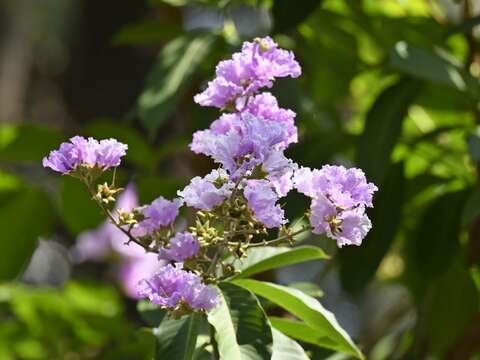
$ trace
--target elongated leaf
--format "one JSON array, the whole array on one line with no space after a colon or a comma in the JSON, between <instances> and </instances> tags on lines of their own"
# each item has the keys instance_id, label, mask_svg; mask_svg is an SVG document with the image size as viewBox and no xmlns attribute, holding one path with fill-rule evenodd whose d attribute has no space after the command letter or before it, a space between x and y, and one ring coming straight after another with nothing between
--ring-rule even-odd
<instances>
[{"instance_id":1,"label":"elongated leaf","mask_svg":"<svg viewBox=\"0 0 480 360\"><path fill-rule=\"evenodd\" d=\"M0 143L0 160L11 162L38 162L39 166L42 158L47 155L52 150L58 147L61 142L66 140L66 137L60 132L56 130L36 125L26 124L18 126L4 126L0 127L0 139L7 137L7 141Z\"/></svg>"},{"instance_id":2,"label":"elongated leaf","mask_svg":"<svg viewBox=\"0 0 480 360\"><path fill-rule=\"evenodd\" d=\"M143 124L151 131L157 130L165 120L173 111L178 103L189 79L196 70L198 66L209 52L215 38L212 34L201 34L193 36L182 36L172 41L165 46L160 53L157 61L150 73L147 79L145 88L139 97L138 104L139 115Z\"/></svg>"},{"instance_id":3,"label":"elongated leaf","mask_svg":"<svg viewBox=\"0 0 480 360\"><path fill-rule=\"evenodd\" d=\"M300 246L295 248L281 247L271 247L253 248L248 251L246 259L238 264L241 273L233 277L235 278L243 278L268 270L305 261L321 259L329 259L328 255L325 254L323 250L318 247L312 246Z\"/></svg>"},{"instance_id":4,"label":"elongated leaf","mask_svg":"<svg viewBox=\"0 0 480 360\"><path fill-rule=\"evenodd\" d=\"M321 336L318 331L317 331L305 323L303 322L292 320L276 317L268 317L271 323L274 328L291 337L300 341L327 348L332 348L336 345L332 340L325 336Z\"/></svg>"},{"instance_id":5,"label":"elongated leaf","mask_svg":"<svg viewBox=\"0 0 480 360\"><path fill-rule=\"evenodd\" d=\"M376 100L367 115L365 129L360 139L357 155L357 163L366 173L368 178L381 185L390 165L390 158L391 152L397 141L401 133L402 123L406 115L410 105L417 95L419 90L419 86L418 82L408 79L403 79L385 90Z\"/></svg>"},{"instance_id":6,"label":"elongated leaf","mask_svg":"<svg viewBox=\"0 0 480 360\"><path fill-rule=\"evenodd\" d=\"M350 338L346 332L338 323L334 315L323 307L316 299L305 294L298 290L267 282L264 282L248 279L233 280L233 283L251 291L282 307L303 321L316 331L317 336L328 337L333 343L331 348L337 351L348 353L359 358L363 358L363 355Z\"/></svg>"},{"instance_id":7,"label":"elongated leaf","mask_svg":"<svg viewBox=\"0 0 480 360\"><path fill-rule=\"evenodd\" d=\"M221 292L221 304L215 309L208 314L208 320L215 329L215 337L218 344L218 350L220 355L220 359L229 360L257 360L268 359L271 355L272 337L270 325L264 312L255 296L249 291L230 283L223 283L219 285Z\"/></svg>"},{"instance_id":8,"label":"elongated leaf","mask_svg":"<svg viewBox=\"0 0 480 360\"><path fill-rule=\"evenodd\" d=\"M272 360L308 360L309 358L303 349L298 343L282 333L276 329L272 329L273 341L273 347Z\"/></svg>"},{"instance_id":9,"label":"elongated leaf","mask_svg":"<svg viewBox=\"0 0 480 360\"><path fill-rule=\"evenodd\" d=\"M383 183L379 185L379 191L374 198L374 202L375 206L370 213L371 218L373 225L372 229L364 240L361 247L346 247L341 249L339 255L339 259L341 266L340 276L343 284L346 289L352 292L360 291L374 275L383 258L388 251L395 237L402 218L402 208L405 184L403 163L398 163L391 167Z\"/></svg>"},{"instance_id":10,"label":"elongated leaf","mask_svg":"<svg viewBox=\"0 0 480 360\"><path fill-rule=\"evenodd\" d=\"M153 330L157 340L156 359L161 360L167 359L192 360L195 349L198 333L198 326L200 319L200 315L195 313L178 319L164 318L159 327Z\"/></svg>"},{"instance_id":11,"label":"elongated leaf","mask_svg":"<svg viewBox=\"0 0 480 360\"><path fill-rule=\"evenodd\" d=\"M37 244L38 237L48 235L53 225L54 215L53 208L46 194L38 190L31 188L25 188L20 191L12 193L10 197L2 196L2 200L0 203L0 228L2 229L0 233L0 253L2 257L2 261L0 261L0 280L11 280L20 274L20 273L29 260Z\"/></svg>"},{"instance_id":12,"label":"elongated leaf","mask_svg":"<svg viewBox=\"0 0 480 360\"><path fill-rule=\"evenodd\" d=\"M432 280L441 276L448 268L460 250L460 243L459 238L462 212L467 192L463 192L451 193L442 196L435 200L425 211L422 218L418 224L414 235L409 237L406 245L407 275L411 282L411 284L418 295L423 293L426 287Z\"/></svg>"},{"instance_id":13,"label":"elongated leaf","mask_svg":"<svg viewBox=\"0 0 480 360\"><path fill-rule=\"evenodd\" d=\"M475 79L470 75L458 64L448 56L438 51L435 53L418 48L404 42L398 42L395 46L391 53L391 63L393 67L405 73L421 79L429 81L433 83L446 85L463 92L467 92L474 94L478 94L478 85Z\"/></svg>"}]
</instances>

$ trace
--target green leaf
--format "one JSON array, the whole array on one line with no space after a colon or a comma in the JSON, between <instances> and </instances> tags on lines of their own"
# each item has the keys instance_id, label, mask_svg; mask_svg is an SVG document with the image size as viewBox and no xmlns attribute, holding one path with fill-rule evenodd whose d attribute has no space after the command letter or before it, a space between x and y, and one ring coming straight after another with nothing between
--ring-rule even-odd
<instances>
[{"instance_id":1,"label":"green leaf","mask_svg":"<svg viewBox=\"0 0 480 360\"><path fill-rule=\"evenodd\" d=\"M314 330L318 336L326 337L333 342L329 348L338 351L348 353L358 358L363 358L362 354L352 341L347 333L338 323L334 315L323 307L316 299L305 294L298 290L267 282L264 282L248 279L233 280L233 283L251 291L258 295L263 297L283 308L302 320Z\"/></svg>"},{"instance_id":2,"label":"green leaf","mask_svg":"<svg viewBox=\"0 0 480 360\"><path fill-rule=\"evenodd\" d=\"M0 241L0 252L2 255L2 260L0 263L0 281L5 280L11 280L19 275L29 260L37 244L37 241L40 236L48 235L53 225L54 217L54 211L49 199L43 192L32 188L24 188L17 192L11 194L11 197L2 197L4 201L0 201L0 226L1 230Z\"/></svg>"},{"instance_id":3,"label":"green leaf","mask_svg":"<svg viewBox=\"0 0 480 360\"><path fill-rule=\"evenodd\" d=\"M138 100L138 107L139 115L144 126L152 132L156 131L163 123L169 115L173 113L184 91L189 80L196 70L198 66L209 52L215 40L215 36L210 34L199 34L192 36L182 36L168 43L161 51L158 58L146 80L146 85Z\"/></svg>"},{"instance_id":4,"label":"green leaf","mask_svg":"<svg viewBox=\"0 0 480 360\"><path fill-rule=\"evenodd\" d=\"M271 354L272 338L271 329L267 318L257 299L251 292L231 283L221 283L219 287L221 291L221 304L208 314L208 320L215 330L215 338L218 345L218 351L220 355L220 359L229 360L261 360L270 358Z\"/></svg>"},{"instance_id":5,"label":"green leaf","mask_svg":"<svg viewBox=\"0 0 480 360\"><path fill-rule=\"evenodd\" d=\"M88 229L92 229L96 227L105 219L100 210L92 199L85 187L79 180L68 176L63 176L61 179L60 192L59 213L66 227L71 233L73 235L77 235L81 232Z\"/></svg>"},{"instance_id":6,"label":"green leaf","mask_svg":"<svg viewBox=\"0 0 480 360\"><path fill-rule=\"evenodd\" d=\"M295 27L308 18L321 3L323 0L302 0L302 7L290 0L275 0L273 4L272 13L274 24L274 33L282 33Z\"/></svg>"},{"instance_id":7,"label":"green leaf","mask_svg":"<svg viewBox=\"0 0 480 360\"><path fill-rule=\"evenodd\" d=\"M328 348L332 348L335 346L335 342L334 342L326 336L312 328L312 327L303 322L277 317L269 317L270 322L274 328L291 337L300 341L311 344L321 347Z\"/></svg>"},{"instance_id":8,"label":"green leaf","mask_svg":"<svg viewBox=\"0 0 480 360\"><path fill-rule=\"evenodd\" d=\"M421 304L420 303L418 330L417 335L421 338L425 337L433 353L437 354L439 358L444 358L445 352L453 344L465 333L465 329L471 324L476 322L475 315L478 311L478 294L473 280L468 270L461 259L457 258L454 262L440 278L429 285Z\"/></svg>"},{"instance_id":9,"label":"green leaf","mask_svg":"<svg viewBox=\"0 0 480 360\"><path fill-rule=\"evenodd\" d=\"M191 360L194 354L198 332L198 327L201 315L195 313L181 318L180 319L164 318L162 322L158 328L154 329L154 334L157 339L157 346L155 359L162 360L166 359Z\"/></svg>"},{"instance_id":10,"label":"green leaf","mask_svg":"<svg viewBox=\"0 0 480 360\"><path fill-rule=\"evenodd\" d=\"M444 195L436 199L425 211L417 226L415 233L407 238L406 250L407 276L417 295L423 294L425 288L432 280L441 276L448 268L459 252L460 248L460 240L459 242L462 211L467 193L463 191L462 192L450 193Z\"/></svg>"},{"instance_id":11,"label":"green leaf","mask_svg":"<svg viewBox=\"0 0 480 360\"><path fill-rule=\"evenodd\" d=\"M53 129L36 125L25 124L18 126L10 126L8 125L0 127L0 138L6 138L6 140L1 142L0 147L0 161L17 162L38 162L40 166L41 159L49 154L50 151L56 149L62 141L65 141L65 136L60 132Z\"/></svg>"},{"instance_id":12,"label":"green leaf","mask_svg":"<svg viewBox=\"0 0 480 360\"><path fill-rule=\"evenodd\" d=\"M238 262L237 264L242 272L232 278L243 278L262 272L284 266L312 260L323 259L327 259L330 257L325 254L323 250L318 247L312 246L300 246L295 248L283 247L269 247L253 248L248 251L244 260Z\"/></svg>"},{"instance_id":13,"label":"green leaf","mask_svg":"<svg viewBox=\"0 0 480 360\"><path fill-rule=\"evenodd\" d=\"M352 292L356 292L362 289L374 275L383 258L388 251L395 238L397 231L402 220L402 207L405 187L404 168L403 163L399 163L392 166L391 167L383 183L379 185L379 190L374 199L374 207L369 215L372 221L373 226L360 247L346 247L341 249L339 253L339 261L341 265L340 275L343 284L346 289Z\"/></svg>"},{"instance_id":14,"label":"green leaf","mask_svg":"<svg viewBox=\"0 0 480 360\"><path fill-rule=\"evenodd\" d=\"M140 300L137 304L137 310L143 320L150 326L157 327L165 317L167 313L167 311L154 304L147 300Z\"/></svg>"},{"instance_id":15,"label":"green leaf","mask_svg":"<svg viewBox=\"0 0 480 360\"><path fill-rule=\"evenodd\" d=\"M403 120L407 113L409 107L419 92L419 86L418 82L404 78L388 88L380 94L373 105L370 109L367 115L364 131L361 136L357 152L357 163L366 173L368 178L378 184L382 182L390 165L390 155L401 133Z\"/></svg>"},{"instance_id":16,"label":"green leaf","mask_svg":"<svg viewBox=\"0 0 480 360\"><path fill-rule=\"evenodd\" d=\"M434 53L415 47L402 41L397 43L391 53L391 65L395 68L405 73L421 79L429 81L433 83L446 85L463 92L469 92L473 94L478 94L478 86L477 81L462 68L461 65L444 53L441 53L439 50Z\"/></svg>"},{"instance_id":17,"label":"green leaf","mask_svg":"<svg viewBox=\"0 0 480 360\"><path fill-rule=\"evenodd\" d=\"M292 283L289 283L288 286L295 289L299 290L308 295L314 297L321 297L325 294L324 293L318 285L314 283L308 282L296 282Z\"/></svg>"},{"instance_id":18,"label":"green leaf","mask_svg":"<svg viewBox=\"0 0 480 360\"><path fill-rule=\"evenodd\" d=\"M86 135L94 137L98 139L110 138L114 138L128 145L128 149L126 159L131 161L139 166L150 170L154 168L156 164L156 157L153 149L146 141L145 137L143 136L133 128L113 120L103 119L99 119L88 124L84 130Z\"/></svg>"},{"instance_id":19,"label":"green leaf","mask_svg":"<svg viewBox=\"0 0 480 360\"><path fill-rule=\"evenodd\" d=\"M464 206L462 213L462 226L466 226L472 223L476 219L480 216L480 185L477 185L469 194Z\"/></svg>"},{"instance_id":20,"label":"green leaf","mask_svg":"<svg viewBox=\"0 0 480 360\"><path fill-rule=\"evenodd\" d=\"M138 23L129 24L121 28L115 35L113 39L113 45L128 45L151 44L161 43L163 40L171 38L180 34L182 30L177 24L160 22L161 21L146 21Z\"/></svg>"},{"instance_id":21,"label":"green leaf","mask_svg":"<svg viewBox=\"0 0 480 360\"><path fill-rule=\"evenodd\" d=\"M309 358L301 346L296 342L276 329L272 329L273 341L273 347L272 360L309 360Z\"/></svg>"}]
</instances>

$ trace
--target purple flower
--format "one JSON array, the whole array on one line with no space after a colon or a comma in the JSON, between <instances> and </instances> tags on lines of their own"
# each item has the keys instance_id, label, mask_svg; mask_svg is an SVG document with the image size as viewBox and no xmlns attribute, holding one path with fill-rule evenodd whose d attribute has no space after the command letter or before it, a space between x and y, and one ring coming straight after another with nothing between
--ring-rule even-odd
<instances>
[{"instance_id":1,"label":"purple flower","mask_svg":"<svg viewBox=\"0 0 480 360\"><path fill-rule=\"evenodd\" d=\"M263 118L268 121L272 121L280 123L285 127L286 134L284 146L286 148L291 143L296 143L298 140L298 130L294 123L295 113L288 109L279 108L277 100L271 93L266 92L257 95L249 100L244 110L257 117Z\"/></svg>"},{"instance_id":2,"label":"purple flower","mask_svg":"<svg viewBox=\"0 0 480 360\"><path fill-rule=\"evenodd\" d=\"M253 211L254 217L268 228L273 228L281 226L287 222L284 218L284 212L280 205L276 204L278 197L272 187L272 184L266 180L247 180L244 190L244 195L247 200L249 208Z\"/></svg>"},{"instance_id":3,"label":"purple flower","mask_svg":"<svg viewBox=\"0 0 480 360\"><path fill-rule=\"evenodd\" d=\"M372 227L371 221L364 212L362 206L354 209L341 212L338 218L341 222L341 225L334 234L332 232L332 237L336 240L339 247L346 245L361 245L363 239Z\"/></svg>"},{"instance_id":4,"label":"purple flower","mask_svg":"<svg viewBox=\"0 0 480 360\"><path fill-rule=\"evenodd\" d=\"M216 123L211 129L200 131L195 133L191 148L194 152L204 154L213 158L214 161L221 164L232 175L239 169L250 168L250 169L264 161L272 152L283 149L288 137L287 129L280 123L266 120L254 116L249 113L242 113L232 117L220 119L223 123ZM224 133L218 133L221 131L227 131Z\"/></svg>"},{"instance_id":5,"label":"purple flower","mask_svg":"<svg viewBox=\"0 0 480 360\"><path fill-rule=\"evenodd\" d=\"M90 167L97 167L103 170L120 165L120 160L126 153L127 145L121 143L114 139L103 140L99 142L92 138L86 139L80 136L75 136L70 139L70 143L62 143L59 149L51 151L48 157L45 157L42 162L44 167L48 167L55 171L65 174L71 173L78 165Z\"/></svg>"},{"instance_id":6,"label":"purple flower","mask_svg":"<svg viewBox=\"0 0 480 360\"><path fill-rule=\"evenodd\" d=\"M149 205L145 206L142 210L142 212L145 217L145 219L139 223L139 227L146 230L148 232L153 232L157 230L161 227L168 226L172 224L178 215L179 209L183 203L181 199L174 199L170 201L160 196Z\"/></svg>"},{"instance_id":7,"label":"purple flower","mask_svg":"<svg viewBox=\"0 0 480 360\"><path fill-rule=\"evenodd\" d=\"M294 171L298 169L298 165L291 160L285 157L282 151L278 150L270 153L265 160L262 165L262 169L268 174L267 179L271 182L279 196L283 197L287 195L289 191L293 189L293 178Z\"/></svg>"},{"instance_id":8,"label":"purple flower","mask_svg":"<svg viewBox=\"0 0 480 360\"><path fill-rule=\"evenodd\" d=\"M120 165L121 157L125 156L128 146L113 139L106 139L100 141L96 154L96 165L104 169L107 169L111 167L115 167Z\"/></svg>"},{"instance_id":9,"label":"purple flower","mask_svg":"<svg viewBox=\"0 0 480 360\"><path fill-rule=\"evenodd\" d=\"M203 210L210 210L222 203L226 198L230 196L234 184L228 180L228 176L224 169L214 170L204 178L198 177L193 178L188 186L185 187L183 191L178 191L178 196L182 197L185 202L188 206Z\"/></svg>"},{"instance_id":10,"label":"purple flower","mask_svg":"<svg viewBox=\"0 0 480 360\"><path fill-rule=\"evenodd\" d=\"M233 105L239 110L244 106L248 95L254 94L258 90L263 87L272 87L274 78L287 76L298 77L301 73L301 69L292 52L281 49L277 45L269 36L262 39L256 39L252 42L244 42L241 52L233 54L230 60L221 61L217 66L216 71L216 77L213 81L209 82L207 89L203 92L195 96L194 101L203 106L212 106L220 108L224 108Z\"/></svg>"},{"instance_id":11,"label":"purple flower","mask_svg":"<svg viewBox=\"0 0 480 360\"><path fill-rule=\"evenodd\" d=\"M174 309L183 303L194 310L200 310L207 311L212 309L219 303L219 295L216 289L202 283L200 277L194 273L183 270L179 264L174 266L169 264L162 268L151 278L142 280L138 286L138 295L142 298L149 298L151 302L167 309Z\"/></svg>"},{"instance_id":12,"label":"purple flower","mask_svg":"<svg viewBox=\"0 0 480 360\"><path fill-rule=\"evenodd\" d=\"M161 260L165 260L178 262L182 262L195 256L198 252L200 248L200 244L196 237L194 237L191 233L187 232L177 233L170 241L169 248L162 248L160 249L158 258Z\"/></svg>"},{"instance_id":13,"label":"purple flower","mask_svg":"<svg viewBox=\"0 0 480 360\"><path fill-rule=\"evenodd\" d=\"M342 166L325 165L319 170L312 170L308 168L301 168L295 171L293 182L297 190L312 198L310 221L313 228L313 232L317 234L325 234L331 238L336 240L339 247L346 245L360 245L363 239L371 228L371 223L365 212L365 207L372 207L373 194L378 188L372 183L368 183L362 170L355 168L348 169Z\"/></svg>"}]
</instances>

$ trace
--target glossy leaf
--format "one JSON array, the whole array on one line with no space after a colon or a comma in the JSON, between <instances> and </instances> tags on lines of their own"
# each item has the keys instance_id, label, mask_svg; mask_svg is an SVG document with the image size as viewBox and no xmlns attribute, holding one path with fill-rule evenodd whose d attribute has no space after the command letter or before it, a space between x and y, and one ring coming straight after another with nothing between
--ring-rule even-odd
<instances>
[{"instance_id":1,"label":"glossy leaf","mask_svg":"<svg viewBox=\"0 0 480 360\"><path fill-rule=\"evenodd\" d=\"M54 215L54 211L49 199L44 193L36 189L30 188L24 188L17 192L13 193L11 198L2 196L2 200L0 203L0 227L2 230L0 236L0 252L2 255L2 260L0 263L0 281L11 280L20 274L23 269L27 264L37 244L39 237L48 235L53 225Z\"/></svg>"},{"instance_id":2,"label":"glossy leaf","mask_svg":"<svg viewBox=\"0 0 480 360\"><path fill-rule=\"evenodd\" d=\"M244 278L258 273L288 265L289 265L312 260L325 259L329 258L320 247L310 246L300 246L295 248L283 247L269 247L253 248L248 251L244 260L239 261L238 268L242 272L232 278Z\"/></svg>"},{"instance_id":3,"label":"glossy leaf","mask_svg":"<svg viewBox=\"0 0 480 360\"><path fill-rule=\"evenodd\" d=\"M210 34L200 34L193 36L182 36L168 43L161 51L156 62L147 78L146 85L138 100L138 107L139 115L144 126L151 131L156 131L162 124L168 116L172 114L181 98L183 92L188 81L208 53L215 40L214 36Z\"/></svg>"},{"instance_id":4,"label":"glossy leaf","mask_svg":"<svg viewBox=\"0 0 480 360\"><path fill-rule=\"evenodd\" d=\"M356 247L355 246L342 248L339 253L339 259L341 266L340 274L342 283L347 290L354 292L361 290L369 281L374 275L383 258L388 251L395 237L400 224L402 220L402 207L405 187L404 168L403 163L398 163L391 167L383 183L378 185L380 190L374 195L374 202L375 206L369 213L373 226L366 238L362 241L362 246Z\"/></svg>"},{"instance_id":5,"label":"glossy leaf","mask_svg":"<svg viewBox=\"0 0 480 360\"><path fill-rule=\"evenodd\" d=\"M363 358L363 356L344 329L339 325L334 315L323 307L316 299L305 294L298 290L271 283L248 279L239 279L232 282L259 295L285 309L303 321L316 331L317 336L324 336L333 341L331 349L342 352L348 353L358 358Z\"/></svg>"},{"instance_id":6,"label":"glossy leaf","mask_svg":"<svg viewBox=\"0 0 480 360\"><path fill-rule=\"evenodd\" d=\"M478 94L478 85L475 79L470 76L457 62L447 55L438 51L435 53L418 48L404 42L398 42L395 46L391 53L391 63L393 67L405 73L424 80L430 81L437 84L441 84L449 86L462 92L468 92L474 94Z\"/></svg>"},{"instance_id":7,"label":"glossy leaf","mask_svg":"<svg viewBox=\"0 0 480 360\"><path fill-rule=\"evenodd\" d=\"M221 291L221 301L220 305L208 314L208 320L215 330L215 338L218 345L218 350L221 360L259 360L271 358L272 335L270 326L265 313L257 299L251 292L231 283L221 283L219 287Z\"/></svg>"},{"instance_id":8,"label":"glossy leaf","mask_svg":"<svg viewBox=\"0 0 480 360\"><path fill-rule=\"evenodd\" d=\"M303 349L298 343L282 333L276 329L272 329L273 341L273 350L271 360L308 360L309 358Z\"/></svg>"},{"instance_id":9,"label":"glossy leaf","mask_svg":"<svg viewBox=\"0 0 480 360\"><path fill-rule=\"evenodd\" d=\"M357 165L364 170L369 180L373 181L380 185L390 166L390 155L401 133L403 120L407 113L409 107L419 91L419 85L416 81L404 78L382 92L378 97L368 112L364 131L361 136L357 152Z\"/></svg>"},{"instance_id":10,"label":"glossy leaf","mask_svg":"<svg viewBox=\"0 0 480 360\"><path fill-rule=\"evenodd\" d=\"M272 326L288 336L303 342L312 344L320 347L331 348L335 348L335 343L330 339L314 329L310 326L303 322L283 318L275 317L268 317L271 322Z\"/></svg>"},{"instance_id":11,"label":"glossy leaf","mask_svg":"<svg viewBox=\"0 0 480 360\"><path fill-rule=\"evenodd\" d=\"M201 315L193 313L179 319L165 318L163 320L158 328L154 329L154 334L157 339L157 348L155 354L155 359L161 360L166 359L192 360L195 349L198 333L198 328Z\"/></svg>"}]
</instances>

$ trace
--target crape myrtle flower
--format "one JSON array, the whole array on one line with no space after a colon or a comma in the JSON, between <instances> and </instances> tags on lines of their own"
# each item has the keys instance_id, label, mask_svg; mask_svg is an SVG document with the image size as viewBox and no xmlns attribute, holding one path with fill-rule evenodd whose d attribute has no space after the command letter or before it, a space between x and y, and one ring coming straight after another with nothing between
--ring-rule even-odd
<instances>
[{"instance_id":1,"label":"crape myrtle flower","mask_svg":"<svg viewBox=\"0 0 480 360\"><path fill-rule=\"evenodd\" d=\"M244 42L241 52L233 54L231 59L222 61L216 66L216 78L208 83L207 88L202 93L198 94L194 97L195 102L203 106L211 106L221 108L233 107L240 111L245 105L249 96L253 94L263 87L272 87L274 79L278 77L285 77L289 76L295 78L301 74L301 69L292 52L287 50L279 49L277 44L269 37L255 39L253 42Z\"/></svg>"},{"instance_id":2,"label":"crape myrtle flower","mask_svg":"<svg viewBox=\"0 0 480 360\"><path fill-rule=\"evenodd\" d=\"M91 168L96 167L102 170L106 170L110 168L119 166L121 158L125 155L128 146L113 139L107 139L99 141L95 139L91 138L86 139L80 136L71 137L70 142L62 143L59 149L51 151L48 157L45 157L42 162L44 167L48 167L55 171L59 172L63 174L68 174L75 170L76 167L80 165Z\"/></svg>"},{"instance_id":3,"label":"crape myrtle flower","mask_svg":"<svg viewBox=\"0 0 480 360\"><path fill-rule=\"evenodd\" d=\"M147 298L153 303L167 309L174 310L186 305L189 309L196 310L207 311L213 309L219 302L219 294L215 288L202 283L200 277L194 273L184 270L180 264L173 265L167 264L150 278L142 280L138 285L138 296L141 298Z\"/></svg>"},{"instance_id":4,"label":"crape myrtle flower","mask_svg":"<svg viewBox=\"0 0 480 360\"><path fill-rule=\"evenodd\" d=\"M209 156L216 162L220 164L233 176L238 169L244 171L262 163L268 157L271 152L284 148L288 134L285 127L280 123L269 121L265 121L248 113L242 113L232 122L231 126L225 134L219 133L210 129L196 132L191 146L192 151Z\"/></svg>"},{"instance_id":5,"label":"crape myrtle flower","mask_svg":"<svg viewBox=\"0 0 480 360\"><path fill-rule=\"evenodd\" d=\"M181 199L177 198L170 201L161 196L156 199L149 205L142 207L141 211L145 219L141 221L138 225L139 228L144 230L148 233L154 232L162 227L168 226L172 224L178 215L180 207L183 205L183 201Z\"/></svg>"},{"instance_id":6,"label":"crape myrtle flower","mask_svg":"<svg viewBox=\"0 0 480 360\"><path fill-rule=\"evenodd\" d=\"M158 258L161 260L173 261L178 262L182 262L188 259L192 258L197 255L197 254L200 249L200 244L195 236L188 232L182 232L180 233L176 233L174 237L170 239L169 248L160 248Z\"/></svg>"},{"instance_id":7,"label":"crape myrtle flower","mask_svg":"<svg viewBox=\"0 0 480 360\"><path fill-rule=\"evenodd\" d=\"M293 177L294 171L298 169L298 165L291 160L285 157L283 151L279 150L275 151L272 151L266 158L262 165L262 170L267 174L267 178L274 187L279 197L283 197L287 195L289 191L293 189Z\"/></svg>"},{"instance_id":8,"label":"crape myrtle flower","mask_svg":"<svg viewBox=\"0 0 480 360\"><path fill-rule=\"evenodd\" d=\"M284 210L277 204L278 196L274 190L273 185L267 180L247 180L244 189L244 195L247 200L248 206L253 212L255 219L260 222L268 228L272 228L279 227L287 222L284 218Z\"/></svg>"},{"instance_id":9,"label":"crape myrtle flower","mask_svg":"<svg viewBox=\"0 0 480 360\"><path fill-rule=\"evenodd\" d=\"M229 180L228 175L225 170L221 169L217 170L214 170L203 178L199 177L194 177L191 181L182 191L178 191L177 193L185 202L188 206L203 210L210 210L219 205L227 198L231 195L232 189L234 187L234 183Z\"/></svg>"},{"instance_id":10,"label":"crape myrtle flower","mask_svg":"<svg viewBox=\"0 0 480 360\"><path fill-rule=\"evenodd\" d=\"M324 234L337 241L338 246L349 245L360 245L363 239L371 228L371 223L365 212L365 207L372 207L373 194L378 188L372 183L368 183L362 170L355 168L348 169L342 166L325 165L319 170L315 169L303 168L296 170L293 179L295 187L298 191L312 198L310 221L313 228L313 232L317 234Z\"/></svg>"}]
</instances>

